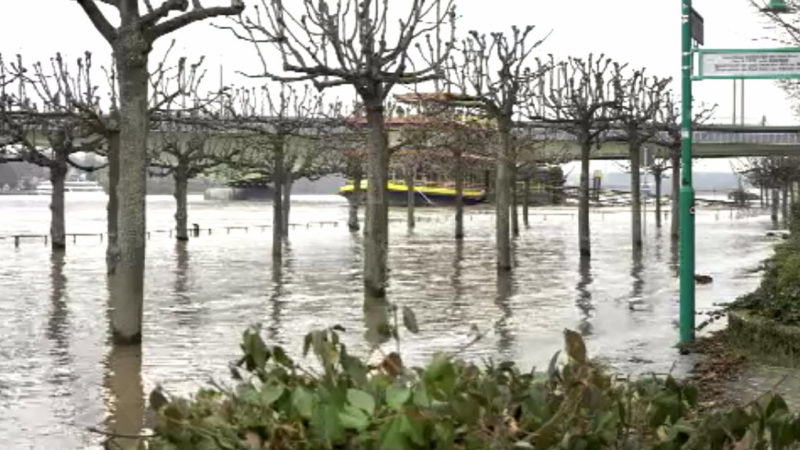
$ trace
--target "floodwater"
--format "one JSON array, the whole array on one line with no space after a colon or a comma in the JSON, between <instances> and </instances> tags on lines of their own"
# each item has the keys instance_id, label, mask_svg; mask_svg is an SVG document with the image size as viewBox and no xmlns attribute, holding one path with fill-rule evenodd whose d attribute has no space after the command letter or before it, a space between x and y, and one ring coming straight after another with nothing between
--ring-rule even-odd
<instances>
[{"instance_id":1,"label":"floodwater","mask_svg":"<svg viewBox=\"0 0 800 450\"><path fill-rule=\"evenodd\" d=\"M294 226L282 267L271 266L271 231L255 227L271 222L271 205L255 203L213 203L190 197L190 222L214 230L180 246L160 231L171 228L174 202L169 196L148 197L148 240L144 337L142 348L113 351L108 343L104 246L98 237L78 237L64 255L53 255L40 239L23 240L17 249L11 239L0 239L0 441L3 448L101 448L104 438L88 428L135 433L143 422L145 394L159 383L169 392L186 393L213 380L228 381L227 364L238 356L241 331L250 324L260 323L268 340L299 354L303 335L312 329L341 323L347 330L345 339L355 352L366 353L361 290L361 237L345 227L347 205L337 197L295 197L292 210L292 223L337 221L338 225ZM523 229L514 246L515 273L499 280L494 268L493 221L490 209L468 209L464 244L451 240L453 223L449 210L420 209L417 229L411 234L404 227L405 210L391 210L390 301L413 308L419 319L421 333L400 335L404 359L419 365L434 351L460 352L466 358L510 358L525 366L542 367L560 347L563 328L576 329L585 336L590 352L623 373L682 371L689 363L675 351L677 305L676 253L667 233L656 230L651 216L647 218L645 252L637 259L630 249L629 213L623 209L601 209L592 213L593 258L581 265L577 247L577 217L573 208L532 209L530 228ZM764 235L771 226L768 216L724 210L697 211L697 272L714 276L714 284L697 287L698 310L703 313L756 287L760 275L751 270L770 254L774 240ZM49 227L48 198L0 196L0 236L25 233L46 234ZM67 232L98 233L105 231L104 198L67 199ZM466 348L473 325L486 334L482 340ZM249 225L249 230L224 228Z\"/></svg>"}]
</instances>

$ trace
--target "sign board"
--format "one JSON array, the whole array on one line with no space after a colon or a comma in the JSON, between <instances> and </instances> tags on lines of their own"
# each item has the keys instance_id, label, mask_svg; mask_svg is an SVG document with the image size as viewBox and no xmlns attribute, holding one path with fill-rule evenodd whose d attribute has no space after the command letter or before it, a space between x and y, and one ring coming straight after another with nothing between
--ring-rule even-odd
<instances>
[{"instance_id":1,"label":"sign board","mask_svg":"<svg viewBox=\"0 0 800 450\"><path fill-rule=\"evenodd\" d=\"M691 36L699 45L704 45L704 20L702 16L692 7L690 18Z\"/></svg>"},{"instance_id":2,"label":"sign board","mask_svg":"<svg viewBox=\"0 0 800 450\"><path fill-rule=\"evenodd\" d=\"M785 48L787 49L759 50L698 50L699 58L699 75L698 79L781 79L800 78L800 48Z\"/></svg>"}]
</instances>

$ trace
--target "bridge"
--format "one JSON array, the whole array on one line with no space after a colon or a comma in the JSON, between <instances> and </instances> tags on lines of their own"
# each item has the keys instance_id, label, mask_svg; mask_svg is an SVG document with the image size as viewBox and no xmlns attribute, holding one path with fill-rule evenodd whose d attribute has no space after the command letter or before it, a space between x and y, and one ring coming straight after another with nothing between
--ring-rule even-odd
<instances>
[{"instance_id":1,"label":"bridge","mask_svg":"<svg viewBox=\"0 0 800 450\"><path fill-rule=\"evenodd\" d=\"M800 126L710 125L700 125L695 128L693 153L696 158L716 158L761 157L795 155L800 156ZM543 154L565 160L578 160L580 156L580 148L573 135L554 129L551 125L529 124L529 131L534 139L540 139L544 142L538 150ZM591 159L600 160L628 159L628 145L622 136L612 130L609 137L597 147L592 148ZM220 144L234 136L241 137L243 133L212 132L212 136L209 141L210 145ZM390 141L399 142L401 129L406 125L392 124L389 118ZM34 144L45 148L48 144L43 133L34 132L28 137ZM668 149L654 144L644 145L657 151L656 156L663 157L668 156ZM155 141L161 139L161 131L153 130L150 136ZM195 133L188 130L179 132L187 139Z\"/></svg>"}]
</instances>

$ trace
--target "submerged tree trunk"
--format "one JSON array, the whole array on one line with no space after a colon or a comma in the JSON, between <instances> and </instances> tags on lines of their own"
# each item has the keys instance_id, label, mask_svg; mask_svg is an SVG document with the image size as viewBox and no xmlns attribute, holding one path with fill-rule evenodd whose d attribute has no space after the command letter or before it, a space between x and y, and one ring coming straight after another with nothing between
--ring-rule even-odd
<instances>
[{"instance_id":1,"label":"submerged tree trunk","mask_svg":"<svg viewBox=\"0 0 800 450\"><path fill-rule=\"evenodd\" d=\"M519 236L519 221L518 206L517 183L517 173L516 162L512 160L511 169L511 224L512 236L517 237Z\"/></svg>"},{"instance_id":2,"label":"submerged tree trunk","mask_svg":"<svg viewBox=\"0 0 800 450\"><path fill-rule=\"evenodd\" d=\"M366 102L367 120L370 129L369 136L369 163L364 248L364 278L365 300L385 299L387 282L388 232L388 215L387 192L389 155L388 148L388 140L384 120L384 110L380 99L375 98L370 102Z\"/></svg>"},{"instance_id":3,"label":"submerged tree trunk","mask_svg":"<svg viewBox=\"0 0 800 450\"><path fill-rule=\"evenodd\" d=\"M662 213L661 197L661 193L662 169L655 169L653 173L655 185L655 207L656 227L661 229L662 225L662 218L661 211Z\"/></svg>"},{"instance_id":4,"label":"submerged tree trunk","mask_svg":"<svg viewBox=\"0 0 800 450\"><path fill-rule=\"evenodd\" d=\"M108 136L108 193L107 216L107 247L106 252L107 272L109 275L114 273L119 255L118 242L118 223L119 205L117 192L118 188L120 167L119 166L119 132L114 131Z\"/></svg>"},{"instance_id":5,"label":"submerged tree trunk","mask_svg":"<svg viewBox=\"0 0 800 450\"><path fill-rule=\"evenodd\" d=\"M523 205L523 223L526 228L529 226L529 214L530 192L530 177L526 176L524 180Z\"/></svg>"},{"instance_id":6,"label":"submerged tree trunk","mask_svg":"<svg viewBox=\"0 0 800 450\"><path fill-rule=\"evenodd\" d=\"M65 189L65 181L68 169L68 153L65 147L66 143L62 140L58 143L54 143L53 148L54 158L50 166L50 181L52 186L50 210L51 210L51 227L50 231L52 248L55 250L63 250L66 246L65 223L65 201L64 197Z\"/></svg>"},{"instance_id":7,"label":"submerged tree trunk","mask_svg":"<svg viewBox=\"0 0 800 450\"><path fill-rule=\"evenodd\" d=\"M759 186L760 192L759 197L760 203L760 207L763 209L765 206L765 189L763 184L760 184Z\"/></svg>"},{"instance_id":8,"label":"submerged tree trunk","mask_svg":"<svg viewBox=\"0 0 800 450\"><path fill-rule=\"evenodd\" d=\"M456 192L455 213L455 240L461 240L464 238L464 208L463 195L464 185L463 162L463 156L461 150L457 150L454 154L455 158L455 188Z\"/></svg>"},{"instance_id":9,"label":"submerged tree trunk","mask_svg":"<svg viewBox=\"0 0 800 450\"><path fill-rule=\"evenodd\" d=\"M362 170L359 162L354 169L353 176L353 189L349 204L349 213L348 226L350 230L354 232L359 230L359 219L358 214L361 201L362 191L361 192L362 176Z\"/></svg>"},{"instance_id":10,"label":"submerged tree trunk","mask_svg":"<svg viewBox=\"0 0 800 450\"><path fill-rule=\"evenodd\" d=\"M581 168L579 198L579 212L578 216L579 222L579 249L581 257L587 257L591 255L590 231L589 216L589 180L590 160L591 142L584 138L581 143Z\"/></svg>"},{"instance_id":11,"label":"submerged tree trunk","mask_svg":"<svg viewBox=\"0 0 800 450\"><path fill-rule=\"evenodd\" d=\"M639 144L635 142L630 144L629 151L629 156L631 163L631 229L632 245L634 249L642 248L642 231L641 208L641 183L640 176L641 154L641 148Z\"/></svg>"},{"instance_id":12,"label":"submerged tree trunk","mask_svg":"<svg viewBox=\"0 0 800 450\"><path fill-rule=\"evenodd\" d=\"M496 235L497 267L498 271L508 271L512 270L511 256L509 213L512 199L511 190L511 150L510 133L511 125L507 119L499 119L499 133L500 145L496 163L497 169L495 189L496 217Z\"/></svg>"},{"instance_id":13,"label":"submerged tree trunk","mask_svg":"<svg viewBox=\"0 0 800 450\"><path fill-rule=\"evenodd\" d=\"M676 148L671 150L672 181L671 200L671 229L670 233L673 240L679 239L679 212L680 178L680 153Z\"/></svg>"},{"instance_id":14,"label":"submerged tree trunk","mask_svg":"<svg viewBox=\"0 0 800 450\"><path fill-rule=\"evenodd\" d=\"M283 190L285 174L284 165L284 151L283 144L279 142L275 144L273 151L273 185L274 189L273 196L273 225L272 252L273 260L277 262L281 260L282 256L283 227Z\"/></svg>"},{"instance_id":15,"label":"submerged tree trunk","mask_svg":"<svg viewBox=\"0 0 800 450\"><path fill-rule=\"evenodd\" d=\"M773 188L771 194L770 194L772 202L771 217L774 226L777 228L778 224L779 214L779 204L780 200L777 188Z\"/></svg>"},{"instance_id":16,"label":"submerged tree trunk","mask_svg":"<svg viewBox=\"0 0 800 450\"><path fill-rule=\"evenodd\" d=\"M781 201L782 219L784 224L787 224L789 215L788 212L788 189L786 185L784 185L781 190Z\"/></svg>"},{"instance_id":17,"label":"submerged tree trunk","mask_svg":"<svg viewBox=\"0 0 800 450\"><path fill-rule=\"evenodd\" d=\"M120 172L118 191L119 209L119 258L112 276L111 318L114 341L121 344L139 344L141 340L144 285L146 235L146 197L148 114L148 54L151 46L144 36L137 32L129 32L120 37L115 49L115 55L120 95L120 122L125 125L120 128L120 151L119 166L126 169Z\"/></svg>"},{"instance_id":18,"label":"submerged tree trunk","mask_svg":"<svg viewBox=\"0 0 800 450\"><path fill-rule=\"evenodd\" d=\"M288 240L290 219L291 201L291 194L294 178L292 173L286 170L285 176L283 194L283 228L282 228L284 240Z\"/></svg>"},{"instance_id":19,"label":"submerged tree trunk","mask_svg":"<svg viewBox=\"0 0 800 450\"><path fill-rule=\"evenodd\" d=\"M415 197L414 180L415 176L414 169L410 163L405 168L404 174L405 176L405 184L407 188L407 226L409 230L413 230L415 227Z\"/></svg>"},{"instance_id":20,"label":"submerged tree trunk","mask_svg":"<svg viewBox=\"0 0 800 450\"><path fill-rule=\"evenodd\" d=\"M176 201L176 211L175 215L176 225L176 239L179 241L189 241L187 222L188 217L187 208L187 196L189 172L187 161L179 161L176 169L173 173L174 181L174 197Z\"/></svg>"}]
</instances>

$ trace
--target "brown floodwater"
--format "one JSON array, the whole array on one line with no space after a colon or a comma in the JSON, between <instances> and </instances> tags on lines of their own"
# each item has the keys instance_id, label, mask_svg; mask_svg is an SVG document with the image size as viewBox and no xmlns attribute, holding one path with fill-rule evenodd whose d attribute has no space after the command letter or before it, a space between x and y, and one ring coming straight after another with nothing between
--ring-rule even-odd
<instances>
[{"instance_id":1,"label":"brown floodwater","mask_svg":"<svg viewBox=\"0 0 800 450\"><path fill-rule=\"evenodd\" d=\"M190 198L190 222L215 231L183 245L156 231L171 228L174 202L169 196L148 197L148 228L154 231L148 242L144 334L142 349L112 349L108 341L104 245L98 237L80 237L61 255L53 255L41 240L23 240L18 249L10 239L0 239L0 437L3 448L102 448L103 437L87 430L91 427L119 432L137 432L145 420L145 394L158 384L171 392L188 393L213 379L228 383L228 363L238 356L241 331L250 324L261 324L265 338L299 354L303 335L312 329L341 323L347 330L344 337L356 353L368 351L361 291L361 237L346 230L347 205L337 197L296 197L291 211L294 224L336 220L340 226L293 227L283 264L274 268L271 261L271 232L252 227L271 223L270 204L205 202L199 197ZM571 208L532 209L531 223L514 243L514 275L498 278L494 266L494 237L491 210L468 209L465 242L455 243L451 210L419 209L420 222L413 234L404 229L405 210L391 210L390 301L415 310L421 330L419 335L401 334L404 359L418 365L436 351L458 352L469 341L473 325L487 335L461 353L466 358L512 359L525 366L542 367L560 347L563 328L575 329L584 335L591 353L622 373L685 371L691 362L673 348L677 338L677 255L666 230L656 230L652 217L647 217L645 249L639 258L630 251L629 214L625 209L596 210L592 215L592 261L582 264L578 256L576 211ZM754 288L761 275L752 271L769 254L775 241L764 234L771 226L768 216L725 210L697 211L697 272L714 276L714 283L696 288L700 315ZM0 237L16 233L46 234L49 227L48 198L0 195ZM85 198L67 200L67 232L98 233L105 229L104 198ZM251 226L250 230L224 230L226 226Z\"/></svg>"}]
</instances>

